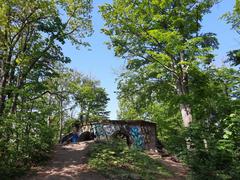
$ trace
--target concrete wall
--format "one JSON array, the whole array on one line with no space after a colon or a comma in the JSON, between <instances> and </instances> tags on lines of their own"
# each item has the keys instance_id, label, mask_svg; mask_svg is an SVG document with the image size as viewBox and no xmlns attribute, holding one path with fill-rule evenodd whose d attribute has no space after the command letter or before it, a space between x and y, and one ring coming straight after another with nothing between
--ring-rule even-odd
<instances>
[{"instance_id":1,"label":"concrete wall","mask_svg":"<svg viewBox=\"0 0 240 180\"><path fill-rule=\"evenodd\" d=\"M139 120L133 121L117 121L111 120L113 121L106 121L91 123L91 125L87 125L86 127L82 127L82 130L86 129L90 129L90 131L93 131L97 138L98 139L109 139L115 132L120 130L121 128L125 130L128 134L130 138L131 144L132 146L140 149L155 150L156 148L156 125L157 124L146 121Z\"/></svg>"}]
</instances>

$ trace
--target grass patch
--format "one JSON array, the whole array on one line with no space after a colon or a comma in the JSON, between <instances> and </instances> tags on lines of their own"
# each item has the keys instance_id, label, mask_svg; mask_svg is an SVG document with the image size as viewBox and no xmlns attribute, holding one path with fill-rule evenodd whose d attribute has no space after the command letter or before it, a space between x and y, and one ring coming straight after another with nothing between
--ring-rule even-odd
<instances>
[{"instance_id":1,"label":"grass patch","mask_svg":"<svg viewBox=\"0 0 240 180\"><path fill-rule=\"evenodd\" d=\"M91 167L110 179L145 179L147 180L164 178L173 176L160 164L160 162L151 158L143 152L136 149L130 149L124 144L126 143L119 140L115 140L116 141L94 143L90 150L90 157L88 163Z\"/></svg>"}]
</instances>

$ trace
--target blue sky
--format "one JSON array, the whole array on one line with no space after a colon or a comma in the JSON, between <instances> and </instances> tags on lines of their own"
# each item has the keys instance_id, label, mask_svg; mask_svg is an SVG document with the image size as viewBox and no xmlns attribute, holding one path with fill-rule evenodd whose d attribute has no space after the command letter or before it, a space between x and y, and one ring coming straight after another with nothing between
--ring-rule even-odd
<instances>
[{"instance_id":1,"label":"blue sky","mask_svg":"<svg viewBox=\"0 0 240 180\"><path fill-rule=\"evenodd\" d=\"M108 40L107 36L106 36L99 31L103 27L104 23L98 10L98 6L107 3L111 3L111 0L94 0L93 18L93 22L94 34L86 40L91 44L91 52L86 48L82 48L79 50L67 43L63 46L63 50L64 54L72 59L72 62L68 66L94 78L101 81L101 86L104 87L109 95L110 101L108 105L108 110L111 111L110 115L110 119L117 119L116 113L118 105L116 94L113 92L117 90L117 86L116 81L117 75L121 70L124 65L125 61L122 59L115 57L113 50L109 50L104 43ZM232 49L238 48L240 44L240 39L236 33L222 20L219 18L226 12L232 10L235 0L222 0L222 2L218 4L212 9L212 13L207 15L204 19L203 24L203 32L211 32L216 33L220 44L219 48L216 52L216 65L220 66L226 57L226 52Z\"/></svg>"}]
</instances>

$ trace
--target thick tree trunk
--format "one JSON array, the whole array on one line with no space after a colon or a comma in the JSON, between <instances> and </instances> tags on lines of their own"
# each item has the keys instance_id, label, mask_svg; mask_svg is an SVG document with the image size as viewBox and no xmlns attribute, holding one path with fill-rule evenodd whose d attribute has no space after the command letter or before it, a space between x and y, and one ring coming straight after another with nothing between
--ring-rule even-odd
<instances>
[{"instance_id":1,"label":"thick tree trunk","mask_svg":"<svg viewBox=\"0 0 240 180\"><path fill-rule=\"evenodd\" d=\"M183 101L183 102L180 103L180 110L182 117L184 127L189 127L189 126L192 121L192 116L191 107L188 103ZM189 92L188 91L186 78L184 81L181 77L178 81L177 79L177 92L179 96L184 96L188 95Z\"/></svg>"},{"instance_id":2,"label":"thick tree trunk","mask_svg":"<svg viewBox=\"0 0 240 180\"><path fill-rule=\"evenodd\" d=\"M192 122L192 116L191 107L189 103L185 100L186 97L189 93L189 83L188 70L188 66L187 66L182 63L181 63L179 67L180 73L177 79L176 80L176 84L177 94L181 97L183 97L183 99L181 99L180 106L180 110L182 117L184 127L189 127L191 122ZM183 53L180 53L180 62L184 62L185 61Z\"/></svg>"},{"instance_id":3,"label":"thick tree trunk","mask_svg":"<svg viewBox=\"0 0 240 180\"><path fill-rule=\"evenodd\" d=\"M181 99L179 106L180 106L180 110L182 117L183 124L185 128L187 128L189 127L191 122L192 122L192 116L191 107L189 103L185 100L186 96L189 94L188 81L188 76L187 69L186 67L182 65L181 68L181 73L180 77L176 80L177 93L180 97L184 97L185 98ZM186 145L188 150L192 149L191 148L191 143L192 145L191 139L190 137L186 137Z\"/></svg>"},{"instance_id":4,"label":"thick tree trunk","mask_svg":"<svg viewBox=\"0 0 240 180\"><path fill-rule=\"evenodd\" d=\"M180 109L182 117L184 127L187 127L185 128L189 127L190 123L192 122L192 118L191 107L187 104L180 104Z\"/></svg>"}]
</instances>

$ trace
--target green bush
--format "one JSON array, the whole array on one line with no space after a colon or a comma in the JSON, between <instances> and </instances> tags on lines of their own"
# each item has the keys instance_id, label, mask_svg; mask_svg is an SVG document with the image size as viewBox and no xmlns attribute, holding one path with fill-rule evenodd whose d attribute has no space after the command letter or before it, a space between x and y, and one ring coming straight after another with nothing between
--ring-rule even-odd
<instances>
[{"instance_id":1,"label":"green bush","mask_svg":"<svg viewBox=\"0 0 240 180\"><path fill-rule=\"evenodd\" d=\"M22 174L28 170L31 166L31 165L45 161L48 157L48 155L53 146L54 132L50 127L48 127L46 122L42 117L36 118L27 119L27 114L23 114L25 118L21 119L22 121L18 120L22 117L11 115L0 119L1 123L0 130L0 175L1 179L11 179Z\"/></svg>"},{"instance_id":2,"label":"green bush","mask_svg":"<svg viewBox=\"0 0 240 180\"><path fill-rule=\"evenodd\" d=\"M164 168L162 166L159 161L151 159L150 157L143 152L136 149L130 149L126 146L126 142L121 141L119 139L108 142L103 142L97 143L91 147L90 156L89 162L88 162L91 167L103 174L109 178L118 179L157 179L162 178L171 177L171 174Z\"/></svg>"},{"instance_id":3,"label":"green bush","mask_svg":"<svg viewBox=\"0 0 240 180\"><path fill-rule=\"evenodd\" d=\"M217 131L209 131L205 128L201 127L201 125L197 124L192 125L189 133L192 141L194 145L192 149L188 154L188 163L191 167L193 179L232 179L236 180L240 179L240 141L239 126L240 128L239 116L236 114L232 114L227 118L223 120L224 124L222 124L222 129L217 129ZM205 139L207 143L207 146L204 146L203 139Z\"/></svg>"}]
</instances>

